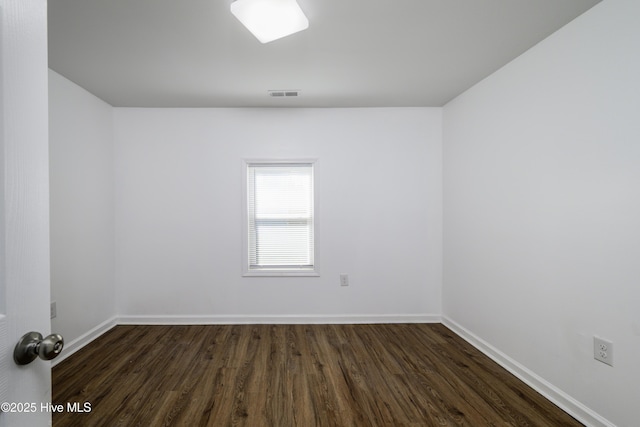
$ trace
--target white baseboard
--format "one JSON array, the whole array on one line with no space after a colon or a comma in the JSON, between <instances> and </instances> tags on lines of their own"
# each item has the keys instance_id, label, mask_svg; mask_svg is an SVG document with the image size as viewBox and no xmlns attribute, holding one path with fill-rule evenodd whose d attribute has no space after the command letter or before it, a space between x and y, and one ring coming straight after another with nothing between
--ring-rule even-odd
<instances>
[{"instance_id":1,"label":"white baseboard","mask_svg":"<svg viewBox=\"0 0 640 427\"><path fill-rule=\"evenodd\" d=\"M590 427L616 427L615 425L531 371L460 325L444 315L441 320L443 324L469 343L552 402L582 423Z\"/></svg>"},{"instance_id":2,"label":"white baseboard","mask_svg":"<svg viewBox=\"0 0 640 427\"><path fill-rule=\"evenodd\" d=\"M192 325L259 324L370 324L393 323L442 323L459 336L562 409L587 426L592 427L616 427L615 425L548 382L457 323L445 316L424 314L401 315L324 315L320 316L298 315L265 315L259 316L225 315L199 315L191 316L169 315L128 315L112 317L66 345L60 356L52 361L52 367L58 364L103 334L117 325Z\"/></svg>"},{"instance_id":3,"label":"white baseboard","mask_svg":"<svg viewBox=\"0 0 640 427\"><path fill-rule=\"evenodd\" d=\"M117 325L117 318L113 317L100 324L74 340L68 343L65 343L63 350L59 355L59 356L52 360L52 367L57 365L76 352Z\"/></svg>"},{"instance_id":4,"label":"white baseboard","mask_svg":"<svg viewBox=\"0 0 640 427\"><path fill-rule=\"evenodd\" d=\"M195 315L180 315L124 315L117 318L117 324L130 325L134 324L155 325L196 325L211 324L215 325L234 324L368 324L391 323L440 323L442 318L438 315L418 314L400 315L320 315L316 316L304 315Z\"/></svg>"},{"instance_id":5,"label":"white baseboard","mask_svg":"<svg viewBox=\"0 0 640 427\"><path fill-rule=\"evenodd\" d=\"M232 315L221 316L217 315L130 315L116 316L102 323L71 342L65 344L63 352L57 358L52 360L52 367L60 363L73 354L117 325L222 325L245 324L369 324L392 323L440 323L442 318L438 315L418 314L410 315L328 315L320 316L298 315L270 315L254 316Z\"/></svg>"}]
</instances>

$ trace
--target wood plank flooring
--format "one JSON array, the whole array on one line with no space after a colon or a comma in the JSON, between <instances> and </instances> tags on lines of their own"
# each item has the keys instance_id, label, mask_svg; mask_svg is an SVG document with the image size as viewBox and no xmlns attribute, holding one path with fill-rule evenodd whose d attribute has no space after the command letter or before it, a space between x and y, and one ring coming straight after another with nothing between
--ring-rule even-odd
<instances>
[{"instance_id":1,"label":"wood plank flooring","mask_svg":"<svg viewBox=\"0 0 640 427\"><path fill-rule=\"evenodd\" d=\"M440 324L389 324L385 325L254 325L196 326L118 326L53 368L53 404L90 402L92 411L83 413L54 413L53 426L247 426L251 427L326 426L578 426L582 425Z\"/></svg>"}]
</instances>

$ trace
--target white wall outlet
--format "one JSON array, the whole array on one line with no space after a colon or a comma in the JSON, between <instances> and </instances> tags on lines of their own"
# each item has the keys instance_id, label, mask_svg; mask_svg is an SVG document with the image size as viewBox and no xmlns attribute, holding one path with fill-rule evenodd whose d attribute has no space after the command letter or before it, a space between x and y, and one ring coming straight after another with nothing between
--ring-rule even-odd
<instances>
[{"instance_id":1,"label":"white wall outlet","mask_svg":"<svg viewBox=\"0 0 640 427\"><path fill-rule=\"evenodd\" d=\"M52 301L50 305L50 318L52 319L56 317L57 315L57 305L55 301Z\"/></svg>"},{"instance_id":2,"label":"white wall outlet","mask_svg":"<svg viewBox=\"0 0 640 427\"><path fill-rule=\"evenodd\" d=\"M340 274L340 285L343 286L349 286L349 279L347 274Z\"/></svg>"},{"instance_id":3,"label":"white wall outlet","mask_svg":"<svg viewBox=\"0 0 640 427\"><path fill-rule=\"evenodd\" d=\"M611 366L613 366L613 342L594 336L594 357L595 359Z\"/></svg>"}]
</instances>

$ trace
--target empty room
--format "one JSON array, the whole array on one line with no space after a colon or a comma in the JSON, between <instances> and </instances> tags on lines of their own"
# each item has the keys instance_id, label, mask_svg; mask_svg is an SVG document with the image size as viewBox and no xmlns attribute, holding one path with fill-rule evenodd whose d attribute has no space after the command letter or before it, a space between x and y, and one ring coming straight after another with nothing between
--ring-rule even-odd
<instances>
[{"instance_id":1,"label":"empty room","mask_svg":"<svg viewBox=\"0 0 640 427\"><path fill-rule=\"evenodd\" d=\"M640 3L636 0L186 0L2 0L1 105L2 205L0 211L0 426L491 426L639 426L640 391Z\"/></svg>"}]
</instances>

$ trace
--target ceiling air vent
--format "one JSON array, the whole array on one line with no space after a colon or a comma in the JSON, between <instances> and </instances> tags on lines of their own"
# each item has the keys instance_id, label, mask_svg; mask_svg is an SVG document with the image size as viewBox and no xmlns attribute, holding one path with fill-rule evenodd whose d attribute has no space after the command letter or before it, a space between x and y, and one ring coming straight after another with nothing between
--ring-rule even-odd
<instances>
[{"instance_id":1,"label":"ceiling air vent","mask_svg":"<svg viewBox=\"0 0 640 427\"><path fill-rule=\"evenodd\" d=\"M299 90L268 90L268 95L272 97L298 97L300 92Z\"/></svg>"}]
</instances>

